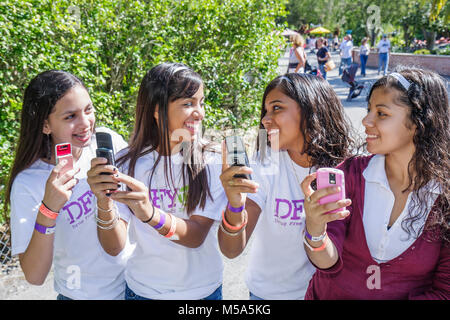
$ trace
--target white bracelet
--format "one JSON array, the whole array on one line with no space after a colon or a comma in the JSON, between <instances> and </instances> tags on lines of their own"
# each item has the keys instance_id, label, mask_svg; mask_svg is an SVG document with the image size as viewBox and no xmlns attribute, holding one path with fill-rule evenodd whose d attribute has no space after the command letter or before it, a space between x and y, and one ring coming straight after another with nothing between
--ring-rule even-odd
<instances>
[{"instance_id":1,"label":"white bracelet","mask_svg":"<svg viewBox=\"0 0 450 320\"><path fill-rule=\"evenodd\" d=\"M120 216L118 213L117 215L115 215L114 219L112 224L106 227L104 227L97 223L97 227L103 230L109 230L114 228L117 224L119 222Z\"/></svg>"},{"instance_id":2,"label":"white bracelet","mask_svg":"<svg viewBox=\"0 0 450 320\"><path fill-rule=\"evenodd\" d=\"M103 230L109 230L115 227L118 222L120 218L120 213L119 215L118 209L116 205L113 206L115 207L106 212L110 212L114 209L114 216L111 220L105 221L107 220L103 220L98 217L98 210L95 214L95 217L97 224L98 227ZM110 226L102 226L99 224L108 225Z\"/></svg>"}]
</instances>

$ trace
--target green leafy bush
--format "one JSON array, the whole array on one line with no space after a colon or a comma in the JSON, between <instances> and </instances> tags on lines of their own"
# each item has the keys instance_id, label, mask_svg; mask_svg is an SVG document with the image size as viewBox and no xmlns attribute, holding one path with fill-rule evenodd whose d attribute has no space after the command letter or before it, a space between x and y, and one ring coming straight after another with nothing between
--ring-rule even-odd
<instances>
[{"instance_id":1,"label":"green leafy bush","mask_svg":"<svg viewBox=\"0 0 450 320\"><path fill-rule=\"evenodd\" d=\"M421 50L417 50L412 53L415 54L419 54L426 55L431 54L430 50L426 49L419 49Z\"/></svg>"},{"instance_id":2,"label":"green leafy bush","mask_svg":"<svg viewBox=\"0 0 450 320\"><path fill-rule=\"evenodd\" d=\"M242 127L249 128L257 123L262 95L265 86L277 73L277 62L285 41L277 32L284 28L275 22L286 15L283 0L154 0L150 1L118 0L83 1L79 0L39 0L19 1L0 1L0 104L0 188L5 185L12 161L19 128L21 103L25 86L38 73L51 69L59 69L71 72L83 79L88 88L97 111L97 123L114 129L128 139L134 120L134 107L140 82L145 73L153 66L164 61L183 62L201 74L205 82L207 111L204 123L206 128ZM4 190L0 190L0 202L2 202Z\"/></svg>"}]
</instances>

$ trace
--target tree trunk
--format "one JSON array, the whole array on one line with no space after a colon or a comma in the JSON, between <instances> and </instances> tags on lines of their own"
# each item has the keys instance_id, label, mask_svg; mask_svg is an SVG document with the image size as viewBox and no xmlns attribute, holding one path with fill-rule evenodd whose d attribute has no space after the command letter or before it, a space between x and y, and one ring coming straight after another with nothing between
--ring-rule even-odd
<instances>
[{"instance_id":1,"label":"tree trunk","mask_svg":"<svg viewBox=\"0 0 450 320\"><path fill-rule=\"evenodd\" d=\"M436 35L437 35L436 31L430 31L424 30L424 36L427 42L427 49L431 51L432 49L433 51L435 47L435 43Z\"/></svg>"}]
</instances>

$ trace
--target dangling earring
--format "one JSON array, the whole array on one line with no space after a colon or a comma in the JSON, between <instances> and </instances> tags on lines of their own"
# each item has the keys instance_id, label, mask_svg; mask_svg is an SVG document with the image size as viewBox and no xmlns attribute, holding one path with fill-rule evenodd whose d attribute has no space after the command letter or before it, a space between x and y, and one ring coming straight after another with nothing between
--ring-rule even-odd
<instances>
[{"instance_id":1,"label":"dangling earring","mask_svg":"<svg viewBox=\"0 0 450 320\"><path fill-rule=\"evenodd\" d=\"M51 158L51 141L50 134L46 134L47 138L47 142L46 143L47 146L46 157L49 162Z\"/></svg>"}]
</instances>

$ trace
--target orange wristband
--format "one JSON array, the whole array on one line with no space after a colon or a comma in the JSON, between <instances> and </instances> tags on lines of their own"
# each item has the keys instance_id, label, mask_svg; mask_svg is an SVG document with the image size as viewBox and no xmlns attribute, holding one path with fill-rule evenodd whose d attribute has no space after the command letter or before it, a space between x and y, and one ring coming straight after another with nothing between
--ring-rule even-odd
<instances>
[{"instance_id":1,"label":"orange wristband","mask_svg":"<svg viewBox=\"0 0 450 320\"><path fill-rule=\"evenodd\" d=\"M314 252L316 252L323 251L326 247L328 241L328 237L326 236L323 240L323 244L319 247L315 248L310 245L307 241L305 234L303 237L303 241L308 248L309 249Z\"/></svg>"},{"instance_id":2,"label":"orange wristband","mask_svg":"<svg viewBox=\"0 0 450 320\"><path fill-rule=\"evenodd\" d=\"M226 228L233 231L238 231L245 227L248 221L248 215L246 211L244 213L244 219L243 223L239 226L233 226L229 224L226 220L225 215L225 211L223 211L222 214L222 221Z\"/></svg>"},{"instance_id":3,"label":"orange wristband","mask_svg":"<svg viewBox=\"0 0 450 320\"><path fill-rule=\"evenodd\" d=\"M169 214L171 218L171 224L169 232L163 237L170 238L175 234L176 230L176 217L169 213Z\"/></svg>"},{"instance_id":4,"label":"orange wristband","mask_svg":"<svg viewBox=\"0 0 450 320\"><path fill-rule=\"evenodd\" d=\"M45 216L51 219L55 220L57 217L59 213L55 212L51 210L42 202L41 206L39 208L39 212L40 212Z\"/></svg>"}]
</instances>

